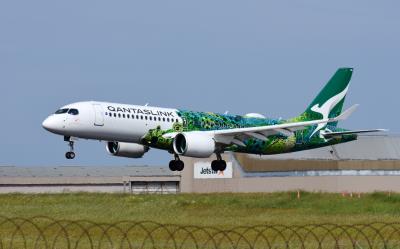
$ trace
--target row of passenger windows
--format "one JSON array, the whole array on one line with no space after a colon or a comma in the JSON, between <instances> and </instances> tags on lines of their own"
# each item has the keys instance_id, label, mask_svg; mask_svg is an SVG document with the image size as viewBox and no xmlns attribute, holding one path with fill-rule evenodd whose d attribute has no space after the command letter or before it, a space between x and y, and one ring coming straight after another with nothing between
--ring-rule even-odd
<instances>
[{"instance_id":1,"label":"row of passenger windows","mask_svg":"<svg viewBox=\"0 0 400 249\"><path fill-rule=\"evenodd\" d=\"M179 122L179 120L178 119L161 117L157 117L142 115L126 114L106 112L105 114L106 116L122 118L133 119L148 120L153 121L157 121L157 120L161 122L161 121L166 122Z\"/></svg>"}]
</instances>

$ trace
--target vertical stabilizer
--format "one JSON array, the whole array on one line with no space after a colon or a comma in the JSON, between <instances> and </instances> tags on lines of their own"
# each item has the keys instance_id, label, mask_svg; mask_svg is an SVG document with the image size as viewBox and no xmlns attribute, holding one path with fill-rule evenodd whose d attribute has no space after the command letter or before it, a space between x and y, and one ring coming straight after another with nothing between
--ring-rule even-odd
<instances>
[{"instance_id":1,"label":"vertical stabilizer","mask_svg":"<svg viewBox=\"0 0 400 249\"><path fill-rule=\"evenodd\" d=\"M341 114L346 95L349 87L349 83L353 72L353 68L339 68L336 72L317 96L311 103L305 111L300 117L303 121L311 120L332 118ZM325 124L320 124L314 131L311 136L326 126ZM329 123L330 126L336 126L337 122Z\"/></svg>"}]
</instances>

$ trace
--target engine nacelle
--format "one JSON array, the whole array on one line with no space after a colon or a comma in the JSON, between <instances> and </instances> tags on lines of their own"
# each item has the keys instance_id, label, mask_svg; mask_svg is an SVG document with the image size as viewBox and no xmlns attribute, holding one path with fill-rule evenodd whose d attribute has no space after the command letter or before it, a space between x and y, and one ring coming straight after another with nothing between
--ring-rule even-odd
<instances>
[{"instance_id":1,"label":"engine nacelle","mask_svg":"<svg viewBox=\"0 0 400 249\"><path fill-rule=\"evenodd\" d=\"M179 155L187 156L191 157L204 158L210 157L215 151L215 143L214 139L210 136L204 133L191 132L189 133L180 133L175 136L173 143L174 152Z\"/></svg>"},{"instance_id":2,"label":"engine nacelle","mask_svg":"<svg viewBox=\"0 0 400 249\"><path fill-rule=\"evenodd\" d=\"M106 148L109 153L115 156L125 157L134 158L141 158L149 149L149 147L142 145L134 143L116 142L107 142Z\"/></svg>"}]
</instances>

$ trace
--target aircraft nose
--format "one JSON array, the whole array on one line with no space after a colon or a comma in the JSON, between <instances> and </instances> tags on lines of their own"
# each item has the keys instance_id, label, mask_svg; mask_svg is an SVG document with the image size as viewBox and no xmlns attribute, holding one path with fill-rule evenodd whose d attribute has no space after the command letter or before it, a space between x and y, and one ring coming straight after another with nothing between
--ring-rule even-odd
<instances>
[{"instance_id":1,"label":"aircraft nose","mask_svg":"<svg viewBox=\"0 0 400 249\"><path fill-rule=\"evenodd\" d=\"M59 130L58 127L60 125L56 124L58 123L57 120L56 120L51 116L49 117L48 117L43 121L42 126L45 129L49 131L54 133L58 131Z\"/></svg>"}]
</instances>

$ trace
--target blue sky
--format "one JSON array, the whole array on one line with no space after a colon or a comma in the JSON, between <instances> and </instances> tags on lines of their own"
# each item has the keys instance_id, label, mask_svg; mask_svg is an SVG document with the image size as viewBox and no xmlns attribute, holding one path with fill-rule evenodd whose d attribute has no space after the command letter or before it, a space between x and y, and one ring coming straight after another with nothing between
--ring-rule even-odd
<instances>
[{"instance_id":1,"label":"blue sky","mask_svg":"<svg viewBox=\"0 0 400 249\"><path fill-rule=\"evenodd\" d=\"M165 165L170 158L168 153L153 150L142 159L136 160L112 157L106 154L104 143L82 140L77 143L77 159L71 162L63 158L67 147L61 137L51 134L42 129L41 122L48 115L64 104L82 100L99 100L180 108L240 114L256 112L272 117L291 117L300 114L338 67L351 65L355 70L346 104L362 104L356 113L340 126L353 129L370 128L388 128L396 134L400 120L398 108L400 45L400 1L347 1L343 0L333 1L308 0L302 1L63 1L39 1L0 1L0 101L2 112L0 123L0 165Z\"/></svg>"}]
</instances>

